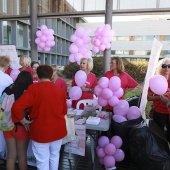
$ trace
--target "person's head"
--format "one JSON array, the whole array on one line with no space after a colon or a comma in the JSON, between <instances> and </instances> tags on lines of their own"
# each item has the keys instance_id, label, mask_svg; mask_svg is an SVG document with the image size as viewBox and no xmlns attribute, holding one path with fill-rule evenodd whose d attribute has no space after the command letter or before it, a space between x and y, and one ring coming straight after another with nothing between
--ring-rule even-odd
<instances>
[{"instance_id":1,"label":"person's head","mask_svg":"<svg viewBox=\"0 0 170 170\"><path fill-rule=\"evenodd\" d=\"M10 64L10 58L7 56L0 56L0 70L4 72L9 68Z\"/></svg>"},{"instance_id":2,"label":"person's head","mask_svg":"<svg viewBox=\"0 0 170 170\"><path fill-rule=\"evenodd\" d=\"M110 69L114 71L114 70L118 70L116 71L120 74L124 72L124 65L122 59L119 57L112 57L111 60L110 65Z\"/></svg>"},{"instance_id":3,"label":"person's head","mask_svg":"<svg viewBox=\"0 0 170 170\"><path fill-rule=\"evenodd\" d=\"M81 58L80 63L80 69L86 72L90 72L93 68L93 60L90 58Z\"/></svg>"},{"instance_id":4,"label":"person's head","mask_svg":"<svg viewBox=\"0 0 170 170\"><path fill-rule=\"evenodd\" d=\"M160 60L159 59L156 70L156 74L159 74L165 76L169 74L170 72L170 58L165 58Z\"/></svg>"},{"instance_id":5,"label":"person's head","mask_svg":"<svg viewBox=\"0 0 170 170\"><path fill-rule=\"evenodd\" d=\"M35 74L37 69L40 65L38 61L32 61L31 63L31 67L33 70Z\"/></svg>"},{"instance_id":6,"label":"person's head","mask_svg":"<svg viewBox=\"0 0 170 170\"><path fill-rule=\"evenodd\" d=\"M53 70L53 72L52 79L56 77L57 76L58 68L56 64L52 64L51 67Z\"/></svg>"},{"instance_id":7,"label":"person's head","mask_svg":"<svg viewBox=\"0 0 170 170\"><path fill-rule=\"evenodd\" d=\"M16 92L21 90L25 90L27 89L29 85L33 84L32 74L31 76L30 72L26 71L21 71L18 75L16 79L12 88L13 92Z\"/></svg>"},{"instance_id":8,"label":"person's head","mask_svg":"<svg viewBox=\"0 0 170 170\"><path fill-rule=\"evenodd\" d=\"M20 58L20 64L22 67L25 66L27 67L30 66L31 62L31 58L30 57L25 55L21 55Z\"/></svg>"},{"instance_id":9,"label":"person's head","mask_svg":"<svg viewBox=\"0 0 170 170\"><path fill-rule=\"evenodd\" d=\"M37 69L37 74L39 79L47 79L51 80L53 73L53 69L48 65L40 65Z\"/></svg>"}]
</instances>

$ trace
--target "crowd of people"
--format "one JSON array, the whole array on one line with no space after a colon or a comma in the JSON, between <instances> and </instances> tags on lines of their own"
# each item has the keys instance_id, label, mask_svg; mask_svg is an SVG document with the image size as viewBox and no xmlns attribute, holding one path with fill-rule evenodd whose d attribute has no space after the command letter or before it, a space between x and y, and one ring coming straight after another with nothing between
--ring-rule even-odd
<instances>
[{"instance_id":1,"label":"crowd of people","mask_svg":"<svg viewBox=\"0 0 170 170\"><path fill-rule=\"evenodd\" d=\"M32 148L36 161L37 169L44 170L50 169L52 170L58 168L59 156L62 140L67 134L66 129L66 125L64 116L67 114L67 107L66 102L68 89L66 81L57 75L58 71L56 64L50 65L42 65L37 61L31 61L31 57L24 56L20 56L20 62L21 68L19 68L20 73L14 82L10 76L12 69L10 66L10 59L6 56L0 56L0 75L1 79L0 84L0 96L5 92L7 95L14 94L15 100L11 110L12 119L15 125L13 129L9 131L3 132L6 141L8 152L6 166L8 170L15 170L15 162L18 157L19 170L27 170L27 151L29 140L30 138L32 141ZM149 89L148 96L148 101L153 101L154 114L153 119L164 132L166 126L168 140L170 140L170 134L169 111L166 103L170 103L166 95L157 96ZM107 71L104 76L109 79L114 76L118 76L121 81L121 87L125 94L138 86L138 83L125 71L123 62L120 57L112 57L110 64L110 71ZM94 99L94 89L97 84L97 76L92 72L93 68L93 60L89 58L82 58L80 62L80 69L86 73L87 77L86 83L81 87L82 91L82 95L80 99L72 101L72 107L75 108L78 101L84 99ZM170 80L169 76L170 70L170 59L164 59L159 61L156 73L162 75L167 79L169 88L170 86ZM109 106L102 108L113 112L113 107L108 105ZM77 86L75 79L74 77L72 81L72 86ZM83 109L83 105L79 107Z\"/></svg>"}]
</instances>

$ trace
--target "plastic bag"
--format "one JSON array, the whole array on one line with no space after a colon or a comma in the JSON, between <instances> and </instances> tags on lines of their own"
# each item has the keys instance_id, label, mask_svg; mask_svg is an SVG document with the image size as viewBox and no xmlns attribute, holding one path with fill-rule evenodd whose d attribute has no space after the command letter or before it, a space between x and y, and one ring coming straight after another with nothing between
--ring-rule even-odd
<instances>
[{"instance_id":1,"label":"plastic bag","mask_svg":"<svg viewBox=\"0 0 170 170\"><path fill-rule=\"evenodd\" d=\"M129 103L129 106L139 106L140 104L141 99L141 95L137 95L130 97L125 100Z\"/></svg>"},{"instance_id":2,"label":"plastic bag","mask_svg":"<svg viewBox=\"0 0 170 170\"><path fill-rule=\"evenodd\" d=\"M169 145L164 134L159 128L153 120L152 120L147 119L143 121L138 125L134 127L133 127L130 133L130 151L132 159L136 162L139 170L170 170L170 150Z\"/></svg>"},{"instance_id":3,"label":"plastic bag","mask_svg":"<svg viewBox=\"0 0 170 170\"><path fill-rule=\"evenodd\" d=\"M125 153L126 157L130 157L130 153L129 138L130 132L132 128L136 125L137 125L143 121L143 119L141 116L140 118L132 120L130 120L120 123L118 123L113 120L112 121L111 126L112 124L112 136L115 135L117 135L121 137L123 141L123 144L121 148L122 148Z\"/></svg>"}]
</instances>

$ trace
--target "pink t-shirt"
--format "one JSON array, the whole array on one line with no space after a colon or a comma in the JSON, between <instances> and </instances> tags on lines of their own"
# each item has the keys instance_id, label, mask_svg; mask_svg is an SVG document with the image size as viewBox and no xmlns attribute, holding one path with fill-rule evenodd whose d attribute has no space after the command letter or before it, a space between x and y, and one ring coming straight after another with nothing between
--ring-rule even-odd
<instances>
[{"instance_id":1,"label":"pink t-shirt","mask_svg":"<svg viewBox=\"0 0 170 170\"><path fill-rule=\"evenodd\" d=\"M117 76L120 78L121 82L121 87L124 91L124 93L126 89L129 88L135 88L138 84L130 75L125 72L124 72L121 74ZM109 78L109 79L114 76L115 76L113 71L109 71L105 73L105 77ZM105 108L109 110L111 110L114 108L108 105L105 107ZM123 96L122 99L124 98Z\"/></svg>"},{"instance_id":2,"label":"pink t-shirt","mask_svg":"<svg viewBox=\"0 0 170 170\"><path fill-rule=\"evenodd\" d=\"M61 79L63 78L58 77L58 79L53 83L60 87L66 92L67 92L67 85L65 81L66 80Z\"/></svg>"},{"instance_id":3,"label":"pink t-shirt","mask_svg":"<svg viewBox=\"0 0 170 170\"><path fill-rule=\"evenodd\" d=\"M86 82L84 86L87 88L94 88L97 84L97 79L95 74L91 72L91 73L88 74ZM83 91L82 94L81 98L78 100L73 100L72 103L72 107L75 108L76 108L76 106L79 100L88 99L93 99L93 93ZM75 81L75 77L72 82L72 85L75 86L77 85ZM83 109L83 106L80 106L80 109Z\"/></svg>"}]
</instances>

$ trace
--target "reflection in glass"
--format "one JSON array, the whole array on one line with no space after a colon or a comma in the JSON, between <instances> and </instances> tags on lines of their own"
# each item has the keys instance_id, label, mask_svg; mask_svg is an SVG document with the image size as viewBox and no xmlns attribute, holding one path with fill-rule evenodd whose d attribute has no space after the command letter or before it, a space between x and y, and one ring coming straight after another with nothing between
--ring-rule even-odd
<instances>
[{"instance_id":1,"label":"reflection in glass","mask_svg":"<svg viewBox=\"0 0 170 170\"><path fill-rule=\"evenodd\" d=\"M23 43L24 39L23 41L24 35L24 30L23 32L24 28L23 25L19 24L18 23L17 28L18 41L17 46L19 47L23 47Z\"/></svg>"},{"instance_id":2,"label":"reflection in glass","mask_svg":"<svg viewBox=\"0 0 170 170\"><path fill-rule=\"evenodd\" d=\"M4 35L3 39L3 43L6 44L12 44L12 34L11 30L12 30L11 26L11 22L9 21L3 21L3 35Z\"/></svg>"}]
</instances>

